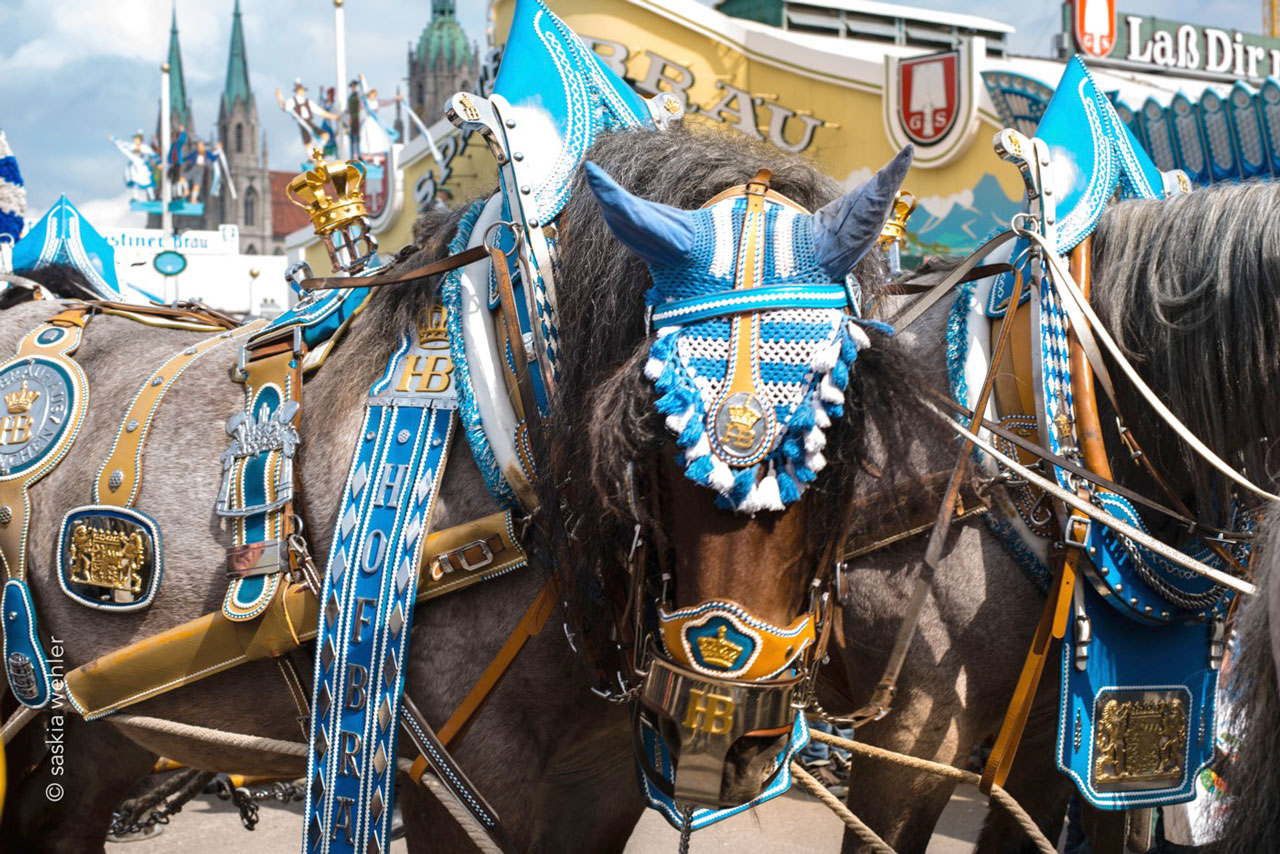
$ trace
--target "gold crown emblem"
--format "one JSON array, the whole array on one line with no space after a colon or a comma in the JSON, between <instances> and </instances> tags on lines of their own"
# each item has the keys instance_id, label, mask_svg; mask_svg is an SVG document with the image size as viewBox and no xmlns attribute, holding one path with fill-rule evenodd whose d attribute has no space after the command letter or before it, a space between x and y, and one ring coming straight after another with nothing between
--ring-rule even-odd
<instances>
[{"instance_id":1,"label":"gold crown emblem","mask_svg":"<svg viewBox=\"0 0 1280 854\"><path fill-rule=\"evenodd\" d=\"M25 379L19 390L5 395L5 403L10 414L27 413L36 399L40 396L40 392L28 389Z\"/></svg>"},{"instance_id":2,"label":"gold crown emblem","mask_svg":"<svg viewBox=\"0 0 1280 854\"><path fill-rule=\"evenodd\" d=\"M878 242L882 245L896 244L903 245L906 241L906 223L917 207L917 198L908 190L899 190L896 195L891 214L882 229Z\"/></svg>"},{"instance_id":3,"label":"gold crown emblem","mask_svg":"<svg viewBox=\"0 0 1280 854\"><path fill-rule=\"evenodd\" d=\"M737 406L728 406L729 421L725 428L722 440L728 444L740 449L747 449L752 447L756 441L754 427L761 417L748 405Z\"/></svg>"},{"instance_id":4,"label":"gold crown emblem","mask_svg":"<svg viewBox=\"0 0 1280 854\"><path fill-rule=\"evenodd\" d=\"M443 305L437 304L430 305L427 315L425 325L421 326L419 331L421 344L448 342L447 313Z\"/></svg>"},{"instance_id":5,"label":"gold crown emblem","mask_svg":"<svg viewBox=\"0 0 1280 854\"><path fill-rule=\"evenodd\" d=\"M326 235L364 218L368 213L364 195L359 188L365 180L365 166L359 160L326 162L320 149L313 149L312 158L315 164L312 168L292 179L287 186L286 194L292 203L307 211L317 235Z\"/></svg>"},{"instance_id":6,"label":"gold crown emblem","mask_svg":"<svg viewBox=\"0 0 1280 854\"><path fill-rule=\"evenodd\" d=\"M743 651L743 646L726 639L726 627L721 624L716 637L704 636L696 639L703 663L726 669L730 669Z\"/></svg>"}]
</instances>

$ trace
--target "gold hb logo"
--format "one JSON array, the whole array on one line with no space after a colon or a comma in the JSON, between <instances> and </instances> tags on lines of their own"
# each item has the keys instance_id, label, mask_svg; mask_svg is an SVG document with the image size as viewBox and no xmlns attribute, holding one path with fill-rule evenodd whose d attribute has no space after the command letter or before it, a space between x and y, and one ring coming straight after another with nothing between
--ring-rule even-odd
<instances>
[{"instance_id":1,"label":"gold hb logo","mask_svg":"<svg viewBox=\"0 0 1280 854\"><path fill-rule=\"evenodd\" d=\"M27 383L24 379L19 390L5 395L5 401L9 414L27 413L32 405L39 396L40 392L28 389Z\"/></svg>"},{"instance_id":2,"label":"gold hb logo","mask_svg":"<svg viewBox=\"0 0 1280 854\"><path fill-rule=\"evenodd\" d=\"M728 406L729 420L724 433L723 441L732 446L743 450L750 449L755 443L756 439L753 428L760 418L747 404L740 406Z\"/></svg>"},{"instance_id":3,"label":"gold hb logo","mask_svg":"<svg viewBox=\"0 0 1280 854\"><path fill-rule=\"evenodd\" d=\"M449 387L454 366L449 355L433 354L409 356L405 363L405 368L396 390L400 392L416 391L417 393L436 394L446 391ZM416 389L411 388L416 378L417 382Z\"/></svg>"},{"instance_id":4,"label":"gold hb logo","mask_svg":"<svg viewBox=\"0 0 1280 854\"><path fill-rule=\"evenodd\" d=\"M724 735L729 733L732 728L735 704L731 697L691 688L689 692L689 699L683 726L692 732L702 731L710 735Z\"/></svg>"},{"instance_id":5,"label":"gold hb logo","mask_svg":"<svg viewBox=\"0 0 1280 854\"><path fill-rule=\"evenodd\" d=\"M33 420L31 415L21 414L6 416L0 419L0 445L14 445L24 443L30 439L32 434Z\"/></svg>"}]
</instances>

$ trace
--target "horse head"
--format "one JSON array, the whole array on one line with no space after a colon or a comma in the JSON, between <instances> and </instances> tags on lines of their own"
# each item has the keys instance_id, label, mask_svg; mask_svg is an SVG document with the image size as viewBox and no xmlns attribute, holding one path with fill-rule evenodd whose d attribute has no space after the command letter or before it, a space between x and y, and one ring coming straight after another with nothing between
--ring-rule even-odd
<instances>
[{"instance_id":1,"label":"horse head","mask_svg":"<svg viewBox=\"0 0 1280 854\"><path fill-rule=\"evenodd\" d=\"M801 714L813 667L832 625L825 585L842 540L831 516L847 517L848 502L810 497L829 456L850 457L833 443L843 439L854 360L885 332L857 316L859 284L852 270L876 242L912 155L906 149L870 181L813 212L772 187L769 169L721 191L695 211L643 198L626 190L596 163L587 162L584 174L612 235L645 264L652 285L645 295L647 325L654 331L620 370L627 393L607 392L595 399L593 431L610 422L655 423L648 460L636 458L615 484L636 522L636 543L648 526L653 554L633 544L628 557L635 672L643 681L636 727L649 799L711 808L734 807L772 792L807 733Z\"/></svg>"}]
</instances>

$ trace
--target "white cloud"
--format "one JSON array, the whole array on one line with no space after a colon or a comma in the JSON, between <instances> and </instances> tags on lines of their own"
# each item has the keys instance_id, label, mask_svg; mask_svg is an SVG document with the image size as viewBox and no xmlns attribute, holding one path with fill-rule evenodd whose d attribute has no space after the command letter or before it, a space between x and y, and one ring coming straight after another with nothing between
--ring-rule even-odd
<instances>
[{"instance_id":1,"label":"white cloud","mask_svg":"<svg viewBox=\"0 0 1280 854\"><path fill-rule=\"evenodd\" d=\"M847 192L854 189L869 181L874 172L868 167L863 167L849 173L842 182L843 187Z\"/></svg>"},{"instance_id":2,"label":"white cloud","mask_svg":"<svg viewBox=\"0 0 1280 854\"><path fill-rule=\"evenodd\" d=\"M973 203L974 195L972 189L966 189L954 194L944 196L939 195L924 197L919 200L919 206L925 210L930 216L939 219L945 218L952 210L954 206L958 205L967 210L973 210Z\"/></svg>"},{"instance_id":3,"label":"white cloud","mask_svg":"<svg viewBox=\"0 0 1280 854\"><path fill-rule=\"evenodd\" d=\"M131 197L130 191L126 190L116 197L91 199L82 202L75 199L70 199L87 221L99 232L109 229L129 227L146 227L146 213L131 211L128 204ZM37 221L43 214L38 217L33 217L32 222Z\"/></svg>"}]
</instances>

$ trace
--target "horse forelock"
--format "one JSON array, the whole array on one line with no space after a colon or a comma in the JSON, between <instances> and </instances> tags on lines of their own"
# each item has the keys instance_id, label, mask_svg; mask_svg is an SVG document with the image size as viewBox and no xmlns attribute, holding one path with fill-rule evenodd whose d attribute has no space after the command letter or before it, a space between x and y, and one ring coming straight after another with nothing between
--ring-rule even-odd
<instances>
[{"instance_id":1,"label":"horse forelock","mask_svg":"<svg viewBox=\"0 0 1280 854\"><path fill-rule=\"evenodd\" d=\"M1280 212L1280 184L1253 182L1242 184L1226 183L1163 200L1135 200L1113 205L1103 217L1094 239L1094 290L1090 298L1104 322L1149 384L1204 442L1263 486L1275 484L1280 473L1280 456L1269 452L1279 439L1275 424L1280 413L1280 350L1275 345L1275 330L1280 328L1280 235L1274 224ZM1146 405L1136 401L1125 414L1145 444L1150 439L1167 464L1180 459L1196 496L1225 496L1220 479L1189 447L1169 444L1169 431L1155 423ZM1223 511L1222 501L1215 509L1202 499L1202 512Z\"/></svg>"}]
</instances>

